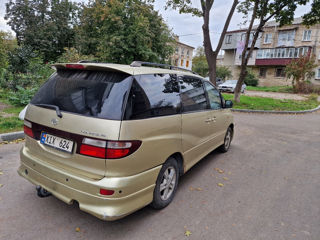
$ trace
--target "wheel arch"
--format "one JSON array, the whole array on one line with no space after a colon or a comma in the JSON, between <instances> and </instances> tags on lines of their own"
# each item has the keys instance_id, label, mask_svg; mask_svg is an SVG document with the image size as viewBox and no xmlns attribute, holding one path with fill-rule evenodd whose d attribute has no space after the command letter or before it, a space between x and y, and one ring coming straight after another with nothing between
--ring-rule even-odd
<instances>
[{"instance_id":1,"label":"wheel arch","mask_svg":"<svg viewBox=\"0 0 320 240\"><path fill-rule=\"evenodd\" d=\"M177 153L174 153L168 157L171 158L169 157L175 158L178 164L179 170L179 176L182 176L184 173L184 160L182 154L179 152L175 152Z\"/></svg>"}]
</instances>

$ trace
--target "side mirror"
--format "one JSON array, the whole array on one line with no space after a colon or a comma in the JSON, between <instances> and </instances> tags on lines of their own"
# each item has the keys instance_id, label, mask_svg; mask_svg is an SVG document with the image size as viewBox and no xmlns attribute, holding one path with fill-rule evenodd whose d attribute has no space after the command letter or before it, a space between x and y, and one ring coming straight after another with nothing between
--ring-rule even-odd
<instances>
[{"instance_id":1,"label":"side mirror","mask_svg":"<svg viewBox=\"0 0 320 240\"><path fill-rule=\"evenodd\" d=\"M233 106L233 102L230 100L226 100L225 103L225 108L232 108Z\"/></svg>"}]
</instances>

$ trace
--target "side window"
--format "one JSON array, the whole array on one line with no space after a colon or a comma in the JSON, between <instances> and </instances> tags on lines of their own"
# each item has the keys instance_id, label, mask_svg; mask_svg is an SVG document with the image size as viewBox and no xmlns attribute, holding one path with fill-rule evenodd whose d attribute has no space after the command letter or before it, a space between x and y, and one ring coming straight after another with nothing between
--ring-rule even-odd
<instances>
[{"instance_id":1,"label":"side window","mask_svg":"<svg viewBox=\"0 0 320 240\"><path fill-rule=\"evenodd\" d=\"M205 93L203 87L202 81L199 79L193 77L185 76L184 77L179 79L180 87L180 94L183 108L183 112L196 111L203 110L207 108L207 103Z\"/></svg>"},{"instance_id":2,"label":"side window","mask_svg":"<svg viewBox=\"0 0 320 240\"><path fill-rule=\"evenodd\" d=\"M210 83L206 82L204 82L204 85L207 92L210 106L210 108L214 110L221 109L222 107L221 103L221 99L219 91L214 88Z\"/></svg>"},{"instance_id":3,"label":"side window","mask_svg":"<svg viewBox=\"0 0 320 240\"><path fill-rule=\"evenodd\" d=\"M145 75L137 76L133 82L127 103L124 118L125 120L134 119L141 119L176 114L180 113L180 107L179 86L175 75L163 74L152 74L150 75Z\"/></svg>"}]
</instances>

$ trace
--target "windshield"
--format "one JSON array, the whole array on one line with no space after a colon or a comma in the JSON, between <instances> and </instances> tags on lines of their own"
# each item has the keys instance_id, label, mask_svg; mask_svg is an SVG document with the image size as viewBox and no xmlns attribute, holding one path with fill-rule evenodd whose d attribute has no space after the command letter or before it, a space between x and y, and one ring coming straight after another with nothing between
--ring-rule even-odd
<instances>
[{"instance_id":1,"label":"windshield","mask_svg":"<svg viewBox=\"0 0 320 240\"><path fill-rule=\"evenodd\" d=\"M237 80L228 80L224 83L227 84L237 84Z\"/></svg>"},{"instance_id":2,"label":"windshield","mask_svg":"<svg viewBox=\"0 0 320 240\"><path fill-rule=\"evenodd\" d=\"M31 104L48 104L57 106L62 111L100 118L115 120L121 120L123 111L123 106L131 81L131 77L126 74L117 72L99 71L73 70L58 70L39 90L31 101Z\"/></svg>"}]
</instances>

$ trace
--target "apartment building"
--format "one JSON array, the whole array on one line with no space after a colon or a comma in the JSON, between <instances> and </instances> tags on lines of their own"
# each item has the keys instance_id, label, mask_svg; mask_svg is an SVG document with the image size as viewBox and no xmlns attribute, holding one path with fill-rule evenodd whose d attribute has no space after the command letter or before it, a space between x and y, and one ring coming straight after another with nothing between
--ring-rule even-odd
<instances>
[{"instance_id":1,"label":"apartment building","mask_svg":"<svg viewBox=\"0 0 320 240\"><path fill-rule=\"evenodd\" d=\"M171 65L184 68L191 70L192 69L192 65L193 51L195 48L179 41L179 37L177 36L175 36L176 43L175 46L175 51L173 55L171 57Z\"/></svg>"},{"instance_id":2,"label":"apartment building","mask_svg":"<svg viewBox=\"0 0 320 240\"><path fill-rule=\"evenodd\" d=\"M287 85L291 85L291 80L288 80L285 75L285 67L293 59L309 53L315 54L318 65L320 62L320 25L315 25L308 28L302 24L302 18L298 18L294 20L293 24L279 27L279 24L274 21L267 23L259 37L253 53L249 60L248 66L259 78L259 85L264 86ZM237 79L239 76L241 61L241 54L243 49L245 33L246 29L227 32L222 48L225 52L223 65L227 66L232 70L233 78ZM315 69L315 77L311 80L315 84L320 84L320 66Z\"/></svg>"}]
</instances>

